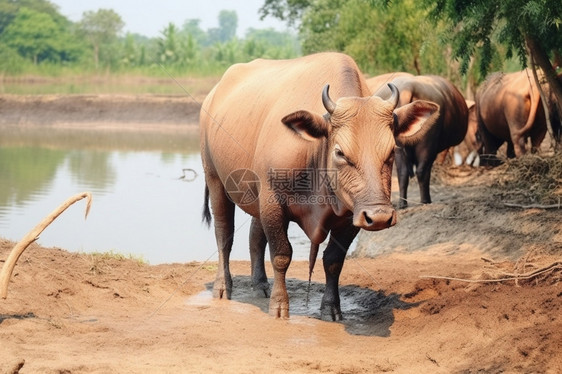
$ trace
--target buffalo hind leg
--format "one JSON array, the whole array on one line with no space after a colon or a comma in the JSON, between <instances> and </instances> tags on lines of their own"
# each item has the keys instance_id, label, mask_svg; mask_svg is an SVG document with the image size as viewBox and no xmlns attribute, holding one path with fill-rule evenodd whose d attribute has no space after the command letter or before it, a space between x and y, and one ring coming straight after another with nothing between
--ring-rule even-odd
<instances>
[{"instance_id":1,"label":"buffalo hind leg","mask_svg":"<svg viewBox=\"0 0 562 374\"><path fill-rule=\"evenodd\" d=\"M227 196L222 183L219 178L207 178L207 184L209 189L211 205L213 213L215 229L215 234L219 257L217 273L213 288L213 297L230 299L232 291L232 279L229 267L229 260L233 242L234 230L234 219L235 205Z\"/></svg>"},{"instance_id":2,"label":"buffalo hind leg","mask_svg":"<svg viewBox=\"0 0 562 374\"><path fill-rule=\"evenodd\" d=\"M269 297L270 287L267 279L264 262L265 249L267 244L267 239L263 230L260 220L254 217L252 220L250 230L250 252L251 262L252 284L253 289L256 296Z\"/></svg>"},{"instance_id":3,"label":"buffalo hind leg","mask_svg":"<svg viewBox=\"0 0 562 374\"><path fill-rule=\"evenodd\" d=\"M480 164L483 166L497 166L501 163L496 154L498 150L504 141L496 137L488 131L484 124L479 122L478 129L480 136L482 140L482 145L480 153Z\"/></svg>"},{"instance_id":4,"label":"buffalo hind leg","mask_svg":"<svg viewBox=\"0 0 562 374\"><path fill-rule=\"evenodd\" d=\"M506 142L507 143L506 148L506 154L507 158L511 159L516 157L515 146L514 148L514 144L511 140ZM524 146L523 147L524 149Z\"/></svg>"},{"instance_id":5,"label":"buffalo hind leg","mask_svg":"<svg viewBox=\"0 0 562 374\"><path fill-rule=\"evenodd\" d=\"M348 249L360 229L353 226L347 226L342 228L332 230L330 234L330 239L323 256L323 262L326 279L326 286L321 305L321 319L331 321L340 321L343 319L341 309L339 291L339 279L346 255Z\"/></svg>"},{"instance_id":6,"label":"buffalo hind leg","mask_svg":"<svg viewBox=\"0 0 562 374\"><path fill-rule=\"evenodd\" d=\"M539 152L541 144L545 137L547 132L547 127L545 118L544 113L541 115L542 121L535 121L534 126L529 130L529 135L531 142L531 153L535 153ZM550 125L553 126L555 125Z\"/></svg>"}]
</instances>

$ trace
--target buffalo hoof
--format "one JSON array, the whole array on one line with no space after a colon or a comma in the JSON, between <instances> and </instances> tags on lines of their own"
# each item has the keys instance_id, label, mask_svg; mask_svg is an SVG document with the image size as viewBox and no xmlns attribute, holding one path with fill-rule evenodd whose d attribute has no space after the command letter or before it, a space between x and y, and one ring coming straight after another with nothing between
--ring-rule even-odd
<instances>
[{"instance_id":1,"label":"buffalo hoof","mask_svg":"<svg viewBox=\"0 0 562 374\"><path fill-rule=\"evenodd\" d=\"M278 302L270 301L269 314L274 317L277 318L288 319L289 317L289 307L288 302Z\"/></svg>"},{"instance_id":2,"label":"buffalo hoof","mask_svg":"<svg viewBox=\"0 0 562 374\"><path fill-rule=\"evenodd\" d=\"M343 319L342 313L340 308L332 305L325 305L321 307L321 319L325 321L342 321Z\"/></svg>"},{"instance_id":3,"label":"buffalo hoof","mask_svg":"<svg viewBox=\"0 0 562 374\"><path fill-rule=\"evenodd\" d=\"M406 200L400 199L400 200L398 204L398 209L404 209L408 207L408 204Z\"/></svg>"},{"instance_id":4,"label":"buffalo hoof","mask_svg":"<svg viewBox=\"0 0 562 374\"><path fill-rule=\"evenodd\" d=\"M263 282L265 283L254 284L252 287L254 297L260 297L269 298L270 296L270 287L268 282Z\"/></svg>"},{"instance_id":5,"label":"buffalo hoof","mask_svg":"<svg viewBox=\"0 0 562 374\"><path fill-rule=\"evenodd\" d=\"M232 289L232 283L228 284L225 282L218 279L214 282L213 289L213 297L216 298L223 299L223 298L227 299L231 299Z\"/></svg>"}]
</instances>

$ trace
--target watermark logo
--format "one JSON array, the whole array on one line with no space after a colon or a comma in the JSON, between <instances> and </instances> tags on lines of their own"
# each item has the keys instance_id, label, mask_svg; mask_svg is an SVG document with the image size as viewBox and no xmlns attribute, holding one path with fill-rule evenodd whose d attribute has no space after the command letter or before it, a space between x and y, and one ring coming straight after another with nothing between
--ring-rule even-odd
<instances>
[{"instance_id":1,"label":"watermark logo","mask_svg":"<svg viewBox=\"0 0 562 374\"><path fill-rule=\"evenodd\" d=\"M335 195L328 192L336 189L338 184L337 171L333 169L295 168L270 168L267 173L267 185L272 194L267 202L285 205L321 205L337 203ZM237 169L229 174L225 182L225 189L231 201L240 206L252 204L259 198L261 185L258 175L250 169Z\"/></svg>"},{"instance_id":2,"label":"watermark logo","mask_svg":"<svg viewBox=\"0 0 562 374\"><path fill-rule=\"evenodd\" d=\"M337 189L338 180L336 169L325 169L303 168L286 169L282 168L272 168L268 170L267 181L270 189L279 193L295 193L299 194L306 193L314 193L318 194L327 189Z\"/></svg>"},{"instance_id":3,"label":"watermark logo","mask_svg":"<svg viewBox=\"0 0 562 374\"><path fill-rule=\"evenodd\" d=\"M325 193L336 189L338 182L336 169L293 168L295 169L273 168L268 170L267 180L270 190L274 192L269 201L285 205L314 205L337 204L336 197L332 194Z\"/></svg>"},{"instance_id":4,"label":"watermark logo","mask_svg":"<svg viewBox=\"0 0 562 374\"><path fill-rule=\"evenodd\" d=\"M248 205L253 203L259 198L260 184L258 175L249 169L237 169L229 174L225 182L225 188L228 196L233 202L239 205Z\"/></svg>"},{"instance_id":5,"label":"watermark logo","mask_svg":"<svg viewBox=\"0 0 562 374\"><path fill-rule=\"evenodd\" d=\"M337 198L333 195L312 195L297 193L292 194L276 192L268 200L268 202L281 204L282 205L337 205Z\"/></svg>"}]
</instances>

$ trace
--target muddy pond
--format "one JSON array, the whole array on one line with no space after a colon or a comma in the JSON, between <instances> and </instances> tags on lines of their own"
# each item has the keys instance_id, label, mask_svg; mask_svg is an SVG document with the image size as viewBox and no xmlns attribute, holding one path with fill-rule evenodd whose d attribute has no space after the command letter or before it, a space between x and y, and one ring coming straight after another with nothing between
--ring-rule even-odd
<instances>
[{"instance_id":1,"label":"muddy pond","mask_svg":"<svg viewBox=\"0 0 562 374\"><path fill-rule=\"evenodd\" d=\"M79 202L72 206L45 230L37 242L44 245L82 252L113 252L141 259L152 264L212 260L218 260L213 230L206 227L201 221L204 187L204 180L199 152L197 130L165 134L125 132L121 133L60 129L35 129L3 130L0 142L0 236L17 241L67 198L79 192L90 191L93 195L93 205L87 220L83 219L85 203ZM238 209L236 216L236 232L232 259L249 259L248 244L248 233L251 217ZM289 231L294 250L294 259L308 259L309 241L296 224L291 224Z\"/></svg>"}]
</instances>

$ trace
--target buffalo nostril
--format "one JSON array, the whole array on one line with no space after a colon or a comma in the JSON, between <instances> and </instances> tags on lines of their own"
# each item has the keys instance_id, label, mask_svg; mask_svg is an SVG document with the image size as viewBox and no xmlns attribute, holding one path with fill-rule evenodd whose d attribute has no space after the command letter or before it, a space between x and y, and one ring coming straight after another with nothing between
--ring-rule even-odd
<instances>
[{"instance_id":1,"label":"buffalo nostril","mask_svg":"<svg viewBox=\"0 0 562 374\"><path fill-rule=\"evenodd\" d=\"M394 217L394 215L390 215L392 216L388 219L387 224L387 226L390 227L393 225Z\"/></svg>"},{"instance_id":2,"label":"buffalo nostril","mask_svg":"<svg viewBox=\"0 0 562 374\"><path fill-rule=\"evenodd\" d=\"M366 222L369 226L373 224L373 221L369 216L367 212L368 211L363 211L363 214Z\"/></svg>"}]
</instances>

